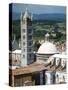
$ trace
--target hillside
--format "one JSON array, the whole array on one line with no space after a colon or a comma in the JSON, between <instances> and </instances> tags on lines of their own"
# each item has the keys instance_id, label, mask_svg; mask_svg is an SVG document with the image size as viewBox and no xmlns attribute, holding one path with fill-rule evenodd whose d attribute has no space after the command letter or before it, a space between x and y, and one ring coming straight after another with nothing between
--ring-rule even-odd
<instances>
[{"instance_id":1,"label":"hillside","mask_svg":"<svg viewBox=\"0 0 68 90\"><path fill-rule=\"evenodd\" d=\"M49 20L43 21L45 20L35 20L32 22L33 28L33 33L34 31L33 37L36 42L36 40L40 40L44 39L44 37L47 32L50 33L50 39L53 39L57 41L64 41L66 38L66 24L63 20L63 22L59 21ZM14 34L16 35L16 39L19 40L20 38L20 34L21 36L20 32L21 34L20 29L20 20L13 20L12 24L13 34ZM56 34L56 36L53 35Z\"/></svg>"}]
</instances>

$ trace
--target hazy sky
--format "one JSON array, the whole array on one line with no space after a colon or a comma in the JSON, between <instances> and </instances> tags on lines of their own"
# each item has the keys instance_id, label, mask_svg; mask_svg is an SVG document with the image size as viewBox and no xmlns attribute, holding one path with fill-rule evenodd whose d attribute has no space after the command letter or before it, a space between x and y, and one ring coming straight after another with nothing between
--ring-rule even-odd
<instances>
[{"instance_id":1,"label":"hazy sky","mask_svg":"<svg viewBox=\"0 0 68 90\"><path fill-rule=\"evenodd\" d=\"M64 13L65 15L66 11L66 7L64 6L57 6L43 5L39 5L25 4L13 4L12 8L13 12L19 12L20 13L25 11L26 9L27 8L30 13L37 14L41 14L44 13L42 14L47 13Z\"/></svg>"}]
</instances>

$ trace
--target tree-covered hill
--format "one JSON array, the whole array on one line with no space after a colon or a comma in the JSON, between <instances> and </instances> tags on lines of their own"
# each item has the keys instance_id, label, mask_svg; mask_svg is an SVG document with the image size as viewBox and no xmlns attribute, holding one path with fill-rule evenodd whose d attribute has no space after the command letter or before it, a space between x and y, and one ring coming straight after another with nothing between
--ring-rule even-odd
<instances>
[{"instance_id":1,"label":"tree-covered hill","mask_svg":"<svg viewBox=\"0 0 68 90\"><path fill-rule=\"evenodd\" d=\"M34 32L33 35L34 38L32 39L36 40L40 40L44 39L44 37L47 32L50 33L50 39L53 39L57 41L64 41L66 38L66 25L65 21L61 22L63 21L59 21L47 20L34 20L33 22L32 20L33 32ZM19 40L21 35L20 24L20 20L13 20L12 25L13 36L15 33L17 41ZM56 33L56 37L55 35Z\"/></svg>"}]
</instances>

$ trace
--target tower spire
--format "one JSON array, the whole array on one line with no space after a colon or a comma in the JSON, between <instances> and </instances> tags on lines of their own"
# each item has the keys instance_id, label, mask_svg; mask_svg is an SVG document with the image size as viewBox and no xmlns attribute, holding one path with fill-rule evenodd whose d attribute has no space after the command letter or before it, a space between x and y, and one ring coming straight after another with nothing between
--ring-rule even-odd
<instances>
[{"instance_id":1,"label":"tower spire","mask_svg":"<svg viewBox=\"0 0 68 90\"><path fill-rule=\"evenodd\" d=\"M23 18L23 19L27 18L31 18L30 17L29 13L26 7L25 12Z\"/></svg>"},{"instance_id":2,"label":"tower spire","mask_svg":"<svg viewBox=\"0 0 68 90\"><path fill-rule=\"evenodd\" d=\"M22 51L21 56L21 66L26 66L32 63L33 61L33 54L32 56L33 52L32 48L33 42L33 37L32 39L33 33L32 35L33 30L31 26L32 26L31 17L32 16L28 13L27 9L27 7L23 16L23 20L20 20L24 23L21 23L21 53ZM27 35L28 32L28 37ZM30 35L31 32L31 37ZM26 38L29 37L31 38ZM28 50L29 50L29 51L28 52Z\"/></svg>"}]
</instances>

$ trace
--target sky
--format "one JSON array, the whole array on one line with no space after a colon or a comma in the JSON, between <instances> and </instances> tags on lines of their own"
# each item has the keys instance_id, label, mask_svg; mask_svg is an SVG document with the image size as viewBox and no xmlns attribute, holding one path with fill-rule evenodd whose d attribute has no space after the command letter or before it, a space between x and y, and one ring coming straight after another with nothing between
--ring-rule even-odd
<instances>
[{"instance_id":1,"label":"sky","mask_svg":"<svg viewBox=\"0 0 68 90\"><path fill-rule=\"evenodd\" d=\"M45 5L41 5L27 4L18 4L14 3L12 6L12 11L15 12L19 13L23 12L21 13L25 12L26 8L27 8L29 12L34 14L38 14L51 13L61 13L65 14L66 12L66 7L64 6L55 6Z\"/></svg>"}]
</instances>

